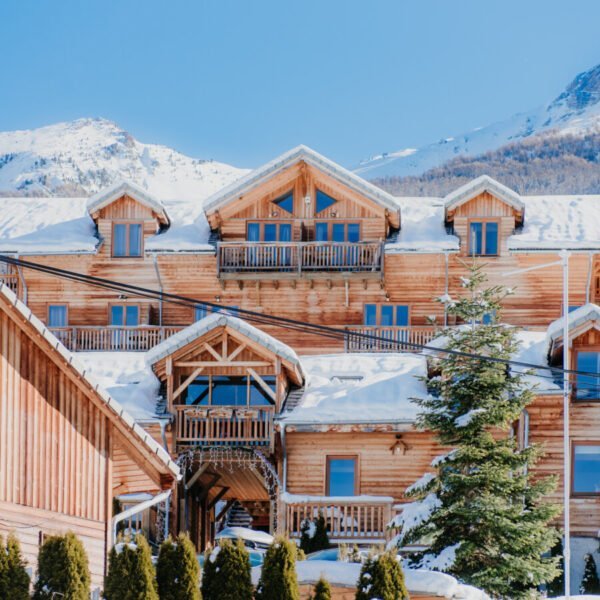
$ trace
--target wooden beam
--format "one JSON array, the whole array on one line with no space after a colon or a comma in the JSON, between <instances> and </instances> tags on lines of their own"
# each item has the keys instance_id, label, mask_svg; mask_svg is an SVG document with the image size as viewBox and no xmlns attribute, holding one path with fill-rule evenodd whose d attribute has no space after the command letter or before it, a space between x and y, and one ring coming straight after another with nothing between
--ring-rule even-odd
<instances>
[{"instance_id":1,"label":"wooden beam","mask_svg":"<svg viewBox=\"0 0 600 600\"><path fill-rule=\"evenodd\" d=\"M228 356L226 358L227 361L232 361L247 347L247 343L242 343Z\"/></svg>"},{"instance_id":2,"label":"wooden beam","mask_svg":"<svg viewBox=\"0 0 600 600\"><path fill-rule=\"evenodd\" d=\"M212 362L208 361L187 361L183 362L176 362L175 367L268 367L273 365L273 363L268 361L243 361L239 362L221 361L216 361Z\"/></svg>"},{"instance_id":3,"label":"wooden beam","mask_svg":"<svg viewBox=\"0 0 600 600\"><path fill-rule=\"evenodd\" d=\"M194 475L184 484L184 488L187 492L187 490L191 489L201 475L208 469L209 463L205 463L200 466Z\"/></svg>"},{"instance_id":4,"label":"wooden beam","mask_svg":"<svg viewBox=\"0 0 600 600\"><path fill-rule=\"evenodd\" d=\"M222 486L222 488L220 492L214 497L212 501L209 502L208 507L207 505L208 510L211 510L224 495L228 492L230 488L225 486Z\"/></svg>"},{"instance_id":5,"label":"wooden beam","mask_svg":"<svg viewBox=\"0 0 600 600\"><path fill-rule=\"evenodd\" d=\"M262 389L266 392L268 396L270 396L273 401L276 402L276 393L268 385L257 372L250 368L248 368L248 371L257 382Z\"/></svg>"},{"instance_id":6,"label":"wooden beam","mask_svg":"<svg viewBox=\"0 0 600 600\"><path fill-rule=\"evenodd\" d=\"M172 397L172 401L179 397L182 392L189 387L189 386L198 376L205 369L202 367L197 367L192 373L173 393Z\"/></svg>"},{"instance_id":7,"label":"wooden beam","mask_svg":"<svg viewBox=\"0 0 600 600\"><path fill-rule=\"evenodd\" d=\"M215 474L209 482L209 483L204 486L197 499L198 502L202 502L207 496L210 490L217 482L221 478L221 474Z\"/></svg>"},{"instance_id":8,"label":"wooden beam","mask_svg":"<svg viewBox=\"0 0 600 600\"><path fill-rule=\"evenodd\" d=\"M208 352L218 361L224 360L224 356L223 356L216 352L216 350L211 346L205 342L203 344L203 348Z\"/></svg>"},{"instance_id":9,"label":"wooden beam","mask_svg":"<svg viewBox=\"0 0 600 600\"><path fill-rule=\"evenodd\" d=\"M236 501L235 499L231 499L227 501L225 505L217 515L215 515L215 521L219 521L226 513Z\"/></svg>"}]
</instances>

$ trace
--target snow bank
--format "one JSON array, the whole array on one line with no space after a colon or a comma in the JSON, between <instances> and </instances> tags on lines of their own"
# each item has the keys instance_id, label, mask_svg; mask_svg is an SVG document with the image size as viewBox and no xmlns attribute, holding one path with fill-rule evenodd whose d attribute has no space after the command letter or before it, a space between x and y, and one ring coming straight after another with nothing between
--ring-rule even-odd
<instances>
[{"instance_id":1,"label":"snow bank","mask_svg":"<svg viewBox=\"0 0 600 600\"><path fill-rule=\"evenodd\" d=\"M273 536L265 532L243 527L227 527L217 534L216 534L215 539L239 539L258 543L269 546L274 540Z\"/></svg>"},{"instance_id":2,"label":"snow bank","mask_svg":"<svg viewBox=\"0 0 600 600\"><path fill-rule=\"evenodd\" d=\"M419 354L344 354L301 357L301 362L307 375L306 389L298 406L281 418L283 423L326 423L413 422L419 410L411 398L428 396L426 386L418 377L426 375L426 359ZM352 381L344 382L343 377L354 377Z\"/></svg>"}]
</instances>

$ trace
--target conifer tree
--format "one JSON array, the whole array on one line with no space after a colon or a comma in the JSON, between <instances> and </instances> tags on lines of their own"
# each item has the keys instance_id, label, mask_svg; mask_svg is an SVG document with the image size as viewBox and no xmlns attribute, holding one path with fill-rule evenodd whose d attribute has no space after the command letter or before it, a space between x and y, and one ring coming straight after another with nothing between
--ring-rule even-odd
<instances>
[{"instance_id":1,"label":"conifer tree","mask_svg":"<svg viewBox=\"0 0 600 600\"><path fill-rule=\"evenodd\" d=\"M137 535L134 543L119 543L112 548L109 557L109 568L105 583L104 596L107 600L159 600L156 583L155 570L152 561L151 549L143 535Z\"/></svg>"},{"instance_id":2,"label":"conifer tree","mask_svg":"<svg viewBox=\"0 0 600 600\"><path fill-rule=\"evenodd\" d=\"M401 600L408 599L409 595L405 585L403 572L394 552L386 552L380 555L369 557L363 564L357 584L356 600L369 600L373 599L384 600Z\"/></svg>"},{"instance_id":3,"label":"conifer tree","mask_svg":"<svg viewBox=\"0 0 600 600\"><path fill-rule=\"evenodd\" d=\"M251 579L251 569L249 555L240 539L235 543L229 540L221 540L219 547L212 551L206 553L202 581L202 600L252 600L254 592Z\"/></svg>"},{"instance_id":4,"label":"conifer tree","mask_svg":"<svg viewBox=\"0 0 600 600\"><path fill-rule=\"evenodd\" d=\"M318 516L313 519L305 519L302 521L301 528L300 549L306 554L330 548L330 544L327 529L326 522L322 512L320 510Z\"/></svg>"},{"instance_id":5,"label":"conifer tree","mask_svg":"<svg viewBox=\"0 0 600 600\"><path fill-rule=\"evenodd\" d=\"M600 580L598 576L595 560L591 554L586 554L584 572L579 591L583 595L596 595L600 594Z\"/></svg>"},{"instance_id":6,"label":"conifer tree","mask_svg":"<svg viewBox=\"0 0 600 600\"><path fill-rule=\"evenodd\" d=\"M160 548L156 569L158 590L160 600L200 600L200 571L195 548L188 535L182 532L178 537L175 543L169 538L163 542Z\"/></svg>"},{"instance_id":7,"label":"conifer tree","mask_svg":"<svg viewBox=\"0 0 600 600\"><path fill-rule=\"evenodd\" d=\"M74 533L70 532L64 535L55 535L47 537L41 546L38 557L38 577L34 590L34 600L50 600L58 595L66 600L89 600L91 582L87 556L83 544Z\"/></svg>"},{"instance_id":8,"label":"conifer tree","mask_svg":"<svg viewBox=\"0 0 600 600\"><path fill-rule=\"evenodd\" d=\"M331 600L331 587L328 581L322 576L317 582L314 589L314 595L312 596L312 600Z\"/></svg>"},{"instance_id":9,"label":"conifer tree","mask_svg":"<svg viewBox=\"0 0 600 600\"><path fill-rule=\"evenodd\" d=\"M0 555L4 556L4 585L2 582L2 560L0 556L0 600L28 600L30 597L29 591L30 585L30 578L26 570L25 562L22 556L19 541L15 535L10 533L7 540L6 551L0 537Z\"/></svg>"},{"instance_id":10,"label":"conifer tree","mask_svg":"<svg viewBox=\"0 0 600 600\"><path fill-rule=\"evenodd\" d=\"M7 566L8 568L7 559L7 550L5 545L3 536L0 535L0 600L7 600Z\"/></svg>"},{"instance_id":11,"label":"conifer tree","mask_svg":"<svg viewBox=\"0 0 600 600\"><path fill-rule=\"evenodd\" d=\"M562 540L559 540L553 547L550 552L551 556L557 561L558 574L546 584L546 592L548 597L562 596L565 588L564 579L564 565Z\"/></svg>"},{"instance_id":12,"label":"conifer tree","mask_svg":"<svg viewBox=\"0 0 600 600\"><path fill-rule=\"evenodd\" d=\"M299 590L295 568L296 556L296 545L286 538L279 535L269 547L266 553L258 586L256 596L258 600L299 600Z\"/></svg>"},{"instance_id":13,"label":"conifer tree","mask_svg":"<svg viewBox=\"0 0 600 600\"><path fill-rule=\"evenodd\" d=\"M457 300L442 298L448 312L470 326L445 330L445 348L459 352L487 356L500 361L478 360L459 354L444 354L430 361L430 369L438 374L428 380L430 397L415 400L422 410L416 423L420 429L433 431L441 445L453 448L451 452L432 461L433 473L428 473L406 491L407 496L417 499L403 514L420 515L413 520L404 522L402 513L394 523L403 529L397 541L402 544L429 538L431 543L427 554L415 557L420 565L448 572L496 597L519 597L558 575L557 558L543 557L556 542L559 533L548 524L559 512L559 508L545 501L545 496L556 486L553 478L530 479L529 473L541 454L540 446L519 448L509 429L534 397L523 370L509 368L501 361L513 359L519 345L516 329L498 323L502 300L511 292L500 286L485 288L486 278L480 266L472 265L469 277L463 279L464 296Z\"/></svg>"}]
</instances>

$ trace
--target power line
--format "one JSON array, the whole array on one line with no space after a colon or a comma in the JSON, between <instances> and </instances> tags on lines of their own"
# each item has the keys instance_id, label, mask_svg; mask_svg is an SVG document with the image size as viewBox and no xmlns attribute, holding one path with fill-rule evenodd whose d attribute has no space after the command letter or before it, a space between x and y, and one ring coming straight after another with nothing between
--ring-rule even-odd
<instances>
[{"instance_id":1,"label":"power line","mask_svg":"<svg viewBox=\"0 0 600 600\"><path fill-rule=\"evenodd\" d=\"M439 348L413 342L393 339L368 333L349 331L274 315L268 315L254 311L161 291L67 270L40 264L5 255L0 255L0 261L5 263L92 286L153 300L163 301L171 304L189 307L203 306L210 308L212 312L219 312L233 316L239 315L249 322L278 327L302 333L308 333L338 340L360 339L383 343L388 346L396 346L399 350L409 348L477 360L503 364L510 366L546 371L550 369L554 372L600 378L600 373L596 373L536 364L466 352L445 348Z\"/></svg>"}]
</instances>

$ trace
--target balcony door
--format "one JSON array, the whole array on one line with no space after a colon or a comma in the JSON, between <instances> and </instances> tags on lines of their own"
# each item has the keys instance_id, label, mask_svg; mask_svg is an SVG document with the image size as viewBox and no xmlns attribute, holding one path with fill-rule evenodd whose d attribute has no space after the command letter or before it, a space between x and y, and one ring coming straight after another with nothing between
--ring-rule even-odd
<instances>
[{"instance_id":1,"label":"balcony door","mask_svg":"<svg viewBox=\"0 0 600 600\"><path fill-rule=\"evenodd\" d=\"M248 248L248 257L250 265L277 267L281 266L285 267L290 265L292 256L290 247L281 247L275 243L287 243L291 242L292 234L292 227L291 223L265 222L252 222L247 224L247 241L252 242L259 242L274 243L273 247L262 248L258 249L252 248Z\"/></svg>"}]
</instances>

